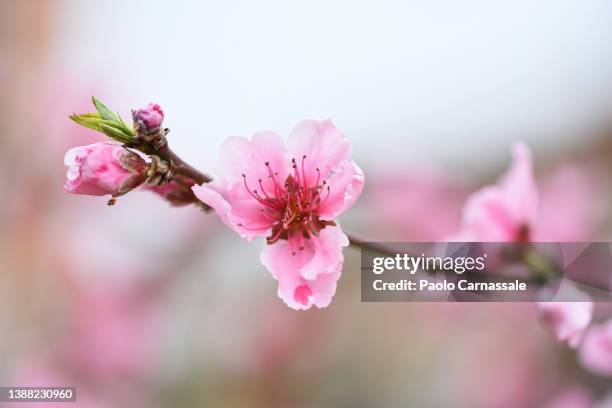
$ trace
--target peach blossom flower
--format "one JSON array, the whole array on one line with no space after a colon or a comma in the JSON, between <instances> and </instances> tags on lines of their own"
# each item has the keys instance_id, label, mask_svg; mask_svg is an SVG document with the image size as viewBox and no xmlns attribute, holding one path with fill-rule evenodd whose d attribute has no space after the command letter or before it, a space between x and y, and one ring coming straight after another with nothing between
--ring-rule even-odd
<instances>
[{"instance_id":1,"label":"peach blossom flower","mask_svg":"<svg viewBox=\"0 0 612 408\"><path fill-rule=\"evenodd\" d=\"M272 132L257 132L251 138L235 137L227 139L222 148L222 176L211 183L193 187L196 196L215 210L225 224L249 241L257 237L267 236L266 243L261 255L261 261L279 283L278 294L293 309L307 309L312 306L325 307L330 303L340 276L343 261L342 248L348 246L349 240L335 221L336 217L351 207L362 192L365 179L361 170L350 158L351 144L330 121L307 120L302 122L291 132L286 145L278 135Z\"/></svg>"},{"instance_id":2,"label":"peach blossom flower","mask_svg":"<svg viewBox=\"0 0 612 408\"><path fill-rule=\"evenodd\" d=\"M459 234L452 239L459 241L501 242L530 241L533 235L532 229L537 217L538 201L538 193L533 174L531 154L526 145L520 143L513 145L513 161L511 167L496 185L487 186L470 196L465 204Z\"/></svg>"}]
</instances>

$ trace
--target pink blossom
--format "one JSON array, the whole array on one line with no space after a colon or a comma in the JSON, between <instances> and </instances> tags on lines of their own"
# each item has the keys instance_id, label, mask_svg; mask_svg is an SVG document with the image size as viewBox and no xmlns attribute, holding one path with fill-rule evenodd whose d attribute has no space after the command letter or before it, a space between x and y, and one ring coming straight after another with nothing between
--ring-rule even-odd
<instances>
[{"instance_id":1,"label":"pink blossom","mask_svg":"<svg viewBox=\"0 0 612 408\"><path fill-rule=\"evenodd\" d=\"M544 238L552 240L557 238L547 235L546 221L551 222L550 214L542 215L539 207L540 199L534 176L531 154L526 145L520 143L513 145L513 160L510 168L495 185L485 187L468 198L463 213L461 231L451 240L464 241L501 242L532 242ZM587 326L592 318L593 304L587 300L583 302L550 302L537 304L543 320L558 341L566 341L572 347L577 347ZM564 230L569 234L557 239L570 238L573 234L577 235L585 229L566 223L568 227ZM580 212L584 207L581 200L579 204L566 206L568 213L563 215L571 219L575 212ZM559 196L554 194L550 196L558 200ZM560 188L553 188L551 191L558 192ZM549 199L542 202L550 202Z\"/></svg>"},{"instance_id":2,"label":"pink blossom","mask_svg":"<svg viewBox=\"0 0 612 408\"><path fill-rule=\"evenodd\" d=\"M66 153L64 161L68 169L66 177L65 190L74 194L94 195L98 196L109 194L113 196L122 195L143 183L146 179L147 165L144 159L137 154L123 147L119 144L111 142L99 142L90 145L72 148Z\"/></svg>"},{"instance_id":3,"label":"pink blossom","mask_svg":"<svg viewBox=\"0 0 612 408\"><path fill-rule=\"evenodd\" d=\"M510 168L497 184L485 187L469 197L463 210L460 232L450 239L454 241L507 242L521 242L576 241L587 240L592 228L595 198L593 182L585 170L575 166L562 166L545 179L542 187L538 189L533 173L533 167L531 155L526 145L518 143L513 146L513 160Z\"/></svg>"},{"instance_id":4,"label":"pink blossom","mask_svg":"<svg viewBox=\"0 0 612 408\"><path fill-rule=\"evenodd\" d=\"M215 210L225 224L249 241L257 237L267 236L266 245L261 254L261 260L279 283L278 295L293 309L307 309L312 306L325 307L330 303L340 276L343 261L342 248L349 245L348 239L334 220L339 215L351 207L362 192L364 179L361 169L350 159L351 151L350 143L330 121L307 120L298 124L291 133L286 145L278 135L272 132L257 132L250 139L239 137L228 138L222 148L221 159L223 164L221 177L210 183L193 187L196 196Z\"/></svg>"},{"instance_id":5,"label":"pink blossom","mask_svg":"<svg viewBox=\"0 0 612 408\"><path fill-rule=\"evenodd\" d=\"M588 302L542 302L538 303L538 309L543 322L558 341L567 342L570 347L576 348L579 344L584 332L591 320L593 312L593 303Z\"/></svg>"},{"instance_id":6,"label":"pink blossom","mask_svg":"<svg viewBox=\"0 0 612 408\"><path fill-rule=\"evenodd\" d=\"M104 282L95 282L97 286L77 288L75 307L69 316L71 325L62 356L63 360L77 369L81 373L100 379L105 378L139 378L147 375L155 363L154 357L158 350L158 339L155 335L158 323L158 314L143 292L133 287L116 287Z\"/></svg>"},{"instance_id":7,"label":"pink blossom","mask_svg":"<svg viewBox=\"0 0 612 408\"><path fill-rule=\"evenodd\" d=\"M538 206L538 193L533 174L531 154L527 146L521 143L513 145L513 161L511 167L496 185L488 186L475 193L469 197L464 207L460 232L451 240L462 241L501 242L529 241L532 237L532 228L536 219Z\"/></svg>"},{"instance_id":8,"label":"pink blossom","mask_svg":"<svg viewBox=\"0 0 612 408\"><path fill-rule=\"evenodd\" d=\"M153 133L159 130L161 126L164 119L164 115L163 111L159 105L154 103L150 103L143 108L133 111L133 118L134 122L138 123L142 123L143 129L146 133Z\"/></svg>"},{"instance_id":9,"label":"pink blossom","mask_svg":"<svg viewBox=\"0 0 612 408\"><path fill-rule=\"evenodd\" d=\"M608 376L612 376L612 319L604 324L590 328L586 334L579 350L579 359L584 366L591 371L598 374Z\"/></svg>"},{"instance_id":10,"label":"pink blossom","mask_svg":"<svg viewBox=\"0 0 612 408\"><path fill-rule=\"evenodd\" d=\"M579 242L592 240L598 214L600 210L597 204L603 197L598 196L598 191L603 191L603 188L598 189L597 183L593 175L583 166L575 164L564 164L557 167L543 178L540 189L540 203L536 225L534 226L535 240L545 242L549 241L560 242Z\"/></svg>"},{"instance_id":11,"label":"pink blossom","mask_svg":"<svg viewBox=\"0 0 612 408\"><path fill-rule=\"evenodd\" d=\"M442 240L457 230L463 202L466 196L465 189L459 181L451 178L439 169L432 167L405 167L385 171L369 177L368 193L364 199L368 201L364 207L376 208L376 217L364 217L368 223L367 228L371 237L376 235L384 236L386 241L419 241L430 242Z\"/></svg>"}]
</instances>

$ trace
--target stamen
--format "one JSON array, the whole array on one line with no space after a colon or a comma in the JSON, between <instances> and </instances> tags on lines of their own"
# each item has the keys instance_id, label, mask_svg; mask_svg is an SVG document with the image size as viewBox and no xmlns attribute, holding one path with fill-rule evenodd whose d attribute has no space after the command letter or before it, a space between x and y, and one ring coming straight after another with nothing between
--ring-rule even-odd
<instances>
[{"instance_id":1,"label":"stamen","mask_svg":"<svg viewBox=\"0 0 612 408\"><path fill-rule=\"evenodd\" d=\"M324 199L319 201L318 205L313 209L310 211L315 211L321 207L326 201L329 198L330 194L330 186L327 186L327 193Z\"/></svg>"},{"instance_id":2,"label":"stamen","mask_svg":"<svg viewBox=\"0 0 612 408\"><path fill-rule=\"evenodd\" d=\"M258 181L262 192L267 199L271 199L268 195L266 191L263 186L261 177Z\"/></svg>"},{"instance_id":3,"label":"stamen","mask_svg":"<svg viewBox=\"0 0 612 408\"><path fill-rule=\"evenodd\" d=\"M293 166L295 176L298 186L301 184L299 171L298 171L296 162L295 158L292 158L291 163L292 161L292 168Z\"/></svg>"},{"instance_id":4,"label":"stamen","mask_svg":"<svg viewBox=\"0 0 612 408\"><path fill-rule=\"evenodd\" d=\"M270 244L272 244L276 242L279 238L283 232L283 228L279 228L277 232L272 236L267 238L267 242Z\"/></svg>"},{"instance_id":5,"label":"stamen","mask_svg":"<svg viewBox=\"0 0 612 408\"><path fill-rule=\"evenodd\" d=\"M304 167L304 162L307 156L303 154L301 166L303 182L304 182L304 188L307 192L308 191L308 187L307 182L306 175Z\"/></svg>"},{"instance_id":6,"label":"stamen","mask_svg":"<svg viewBox=\"0 0 612 408\"><path fill-rule=\"evenodd\" d=\"M261 227L250 226L248 227L241 223L239 223L235 225L246 230L251 231L259 231L263 228L269 228L266 226L259 226Z\"/></svg>"},{"instance_id":7,"label":"stamen","mask_svg":"<svg viewBox=\"0 0 612 408\"><path fill-rule=\"evenodd\" d=\"M268 161L264 163L268 170L269 176L273 181L274 189L274 193L277 200L280 200L279 194L279 190L282 191L278 182L275 176L276 175L278 175L278 173L274 173L272 170Z\"/></svg>"},{"instance_id":8,"label":"stamen","mask_svg":"<svg viewBox=\"0 0 612 408\"><path fill-rule=\"evenodd\" d=\"M246 180L246 175L242 174L244 185L246 189L252 197L256 200L261 204L265 206L276 210L280 208L275 207L271 202L265 200L258 195L256 189L252 190L250 189Z\"/></svg>"}]
</instances>

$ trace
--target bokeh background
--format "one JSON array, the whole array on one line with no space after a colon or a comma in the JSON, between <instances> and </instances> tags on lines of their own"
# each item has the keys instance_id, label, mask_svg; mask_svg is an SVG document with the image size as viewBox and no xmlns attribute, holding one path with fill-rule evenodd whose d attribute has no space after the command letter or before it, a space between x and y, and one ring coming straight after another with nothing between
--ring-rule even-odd
<instances>
[{"instance_id":1,"label":"bokeh background","mask_svg":"<svg viewBox=\"0 0 612 408\"><path fill-rule=\"evenodd\" d=\"M108 208L102 198L65 194L63 156L68 147L100 141L100 136L67 120L69 113L91 111L90 96L96 95L127 118L130 110L155 100L164 107L172 148L195 166L214 174L223 138L271 128L284 136L302 118L331 118L353 142L354 158L365 171L367 182L363 198L341 221L344 228L374 240L428 241L442 239L457 230L463 200L469 193L496 179L509 164L511 142L523 139L533 150L550 241L611 240L612 179L612 3L601 1L396 1L219 2L0 0L0 192L0 385L76 385L79 403L66 406L101 407L283 407L360 406L491 407L548 406L588 407L606 397L610 381L584 371L568 348L559 344L541 327L533 304L361 304L359 282L359 251L349 248L335 300L327 309L295 312L276 297L276 283L258 260L262 242L247 243L195 208L173 208L152 193L135 191Z\"/></svg>"}]
</instances>

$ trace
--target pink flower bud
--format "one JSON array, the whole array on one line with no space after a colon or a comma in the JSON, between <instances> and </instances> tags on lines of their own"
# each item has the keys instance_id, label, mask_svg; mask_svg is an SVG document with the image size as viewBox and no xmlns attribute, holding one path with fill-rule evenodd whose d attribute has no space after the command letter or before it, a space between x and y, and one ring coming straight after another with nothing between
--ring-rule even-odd
<instances>
[{"instance_id":1,"label":"pink flower bud","mask_svg":"<svg viewBox=\"0 0 612 408\"><path fill-rule=\"evenodd\" d=\"M161 108L158 104L150 103L143 108L138 109L133 112L133 119L135 123L141 123L142 129L145 133L153 133L159 130L161 126L164 119L164 114Z\"/></svg>"},{"instance_id":2,"label":"pink flower bud","mask_svg":"<svg viewBox=\"0 0 612 408\"><path fill-rule=\"evenodd\" d=\"M146 181L147 164L142 157L116 143L108 142L100 142L85 146L72 148L66 153L64 161L68 169L66 177L65 190L74 194L94 195L99 196L109 194L113 196L118 196L126 193Z\"/></svg>"}]
</instances>

